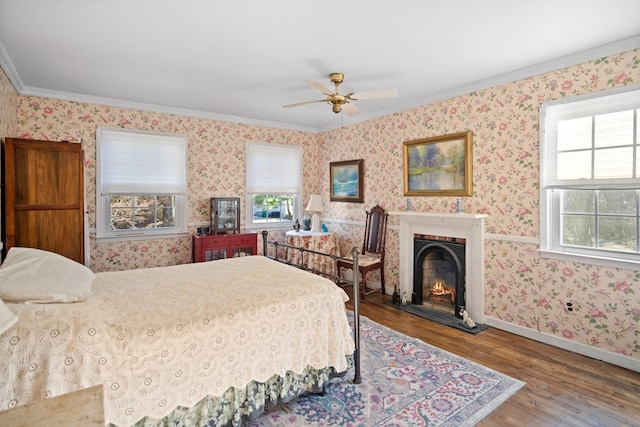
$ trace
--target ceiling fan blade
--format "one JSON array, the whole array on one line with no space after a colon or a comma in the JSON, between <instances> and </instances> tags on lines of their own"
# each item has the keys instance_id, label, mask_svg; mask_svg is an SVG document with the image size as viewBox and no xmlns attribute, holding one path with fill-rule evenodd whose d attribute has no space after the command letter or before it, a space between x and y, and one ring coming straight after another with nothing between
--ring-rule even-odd
<instances>
[{"instance_id":1,"label":"ceiling fan blade","mask_svg":"<svg viewBox=\"0 0 640 427\"><path fill-rule=\"evenodd\" d=\"M312 80L305 80L305 82L317 90L321 92L326 95L330 95L333 94L333 91L322 84L316 81Z\"/></svg>"},{"instance_id":2,"label":"ceiling fan blade","mask_svg":"<svg viewBox=\"0 0 640 427\"><path fill-rule=\"evenodd\" d=\"M359 111L357 107L351 103L346 103L341 106L342 111L348 116L351 116L359 113Z\"/></svg>"},{"instance_id":3,"label":"ceiling fan blade","mask_svg":"<svg viewBox=\"0 0 640 427\"><path fill-rule=\"evenodd\" d=\"M386 98L397 97L399 92L395 89L390 89L388 90L382 90L362 92L353 93L348 96L349 99L358 100L362 100L382 98Z\"/></svg>"},{"instance_id":4,"label":"ceiling fan blade","mask_svg":"<svg viewBox=\"0 0 640 427\"><path fill-rule=\"evenodd\" d=\"M284 105L283 108L289 108L296 107L309 104L321 102L326 102L326 99L321 99L323 100L317 100L301 102L292 104Z\"/></svg>"}]
</instances>

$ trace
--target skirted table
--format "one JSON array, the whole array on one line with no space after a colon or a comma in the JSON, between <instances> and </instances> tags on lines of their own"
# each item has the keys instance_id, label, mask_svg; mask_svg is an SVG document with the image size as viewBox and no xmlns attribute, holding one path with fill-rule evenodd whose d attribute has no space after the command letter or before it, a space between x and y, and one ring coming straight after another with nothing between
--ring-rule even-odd
<instances>
[{"instance_id":1,"label":"skirted table","mask_svg":"<svg viewBox=\"0 0 640 427\"><path fill-rule=\"evenodd\" d=\"M332 232L323 232L301 231L290 230L286 232L287 240L287 244L315 251L339 256L339 249L336 235ZM286 257L289 262L296 264L301 264L308 268L312 268L332 275L336 273L333 260L328 257L311 253L304 253L304 262L302 262L302 252L296 249L288 248Z\"/></svg>"}]
</instances>

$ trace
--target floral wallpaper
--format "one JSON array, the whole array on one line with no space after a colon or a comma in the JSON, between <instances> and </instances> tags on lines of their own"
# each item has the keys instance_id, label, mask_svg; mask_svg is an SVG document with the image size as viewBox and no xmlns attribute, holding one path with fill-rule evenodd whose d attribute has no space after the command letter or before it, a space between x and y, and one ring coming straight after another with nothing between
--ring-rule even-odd
<instances>
[{"instance_id":1,"label":"floral wallpaper","mask_svg":"<svg viewBox=\"0 0 640 427\"><path fill-rule=\"evenodd\" d=\"M637 49L525 79L486 89L316 135L277 129L41 98L20 96L16 113L17 129L2 128L6 135L56 140L80 141L84 144L87 175L87 201L90 227L95 227L95 128L100 125L185 133L189 139L189 202L191 223L206 222L208 197L244 194L244 143L247 139L304 146L304 194L319 193L323 196L325 224L339 235L342 254L361 244L364 211L377 203L389 210L404 210L402 143L411 140L471 130L473 134L473 196L462 199L465 212L486 214L486 315L530 329L640 360L640 272L550 260L539 257L537 245L503 240L492 236L539 238L539 105L546 101L640 82L640 56ZM97 271L135 268L188 262L191 257L191 239L174 239L109 243L98 243L91 239L92 268ZM364 204L329 202L329 162L364 158ZM398 284L399 274L397 218L389 217L385 277L388 288ZM456 198L436 197L410 197L411 204L416 211L455 212ZM1 114L5 115L6 100L12 97L6 80L0 80ZM573 311L567 309L567 303L572 303Z\"/></svg>"},{"instance_id":2,"label":"floral wallpaper","mask_svg":"<svg viewBox=\"0 0 640 427\"><path fill-rule=\"evenodd\" d=\"M17 92L2 69L0 67L0 142L3 141L5 136L13 136L17 134L17 128L16 113L19 100L19 96ZM0 211L0 222L2 219Z\"/></svg>"},{"instance_id":3,"label":"floral wallpaper","mask_svg":"<svg viewBox=\"0 0 640 427\"><path fill-rule=\"evenodd\" d=\"M16 113L19 100L19 96L17 92L2 69L0 67L0 138L4 139L5 136L16 136L18 129L16 118Z\"/></svg>"},{"instance_id":4,"label":"floral wallpaper","mask_svg":"<svg viewBox=\"0 0 640 427\"><path fill-rule=\"evenodd\" d=\"M485 232L490 235L539 238L539 105L546 101L640 82L640 54L635 50L483 90L325 133L323 137L320 182L329 182L329 162L360 158L364 159L365 208L378 203L389 210L405 210L407 198L403 196L403 142L423 138L472 130L473 134L473 197L463 199L464 212L487 214ZM640 359L640 272L550 260L538 256L538 245L505 241L489 237L486 242L485 279L485 314L490 317L636 359ZM387 234L386 286L398 285L398 231L391 229ZM456 198L410 197L411 204L416 211L456 212ZM330 203L324 216L359 221L364 219L363 206L347 203ZM342 223L334 226L341 235L343 252L361 241L362 229ZM390 216L390 224L397 224L397 218ZM571 303L573 310L568 310L567 303Z\"/></svg>"},{"instance_id":5,"label":"floral wallpaper","mask_svg":"<svg viewBox=\"0 0 640 427\"><path fill-rule=\"evenodd\" d=\"M297 131L292 131L142 111L26 96L20 98L18 108L19 137L50 140L64 140L83 143L85 161L86 209L88 213L89 228L95 229L96 183L96 130L98 126L116 127L186 134L188 138L189 188L189 223L209 223L209 197L244 196L244 148L247 140L304 146L304 162L307 166L303 173L305 194L317 190L318 136ZM91 268L95 271L115 270L180 264L191 262L191 237L125 242L99 243L95 241L95 234L90 234ZM244 212L244 198L240 207Z\"/></svg>"}]
</instances>

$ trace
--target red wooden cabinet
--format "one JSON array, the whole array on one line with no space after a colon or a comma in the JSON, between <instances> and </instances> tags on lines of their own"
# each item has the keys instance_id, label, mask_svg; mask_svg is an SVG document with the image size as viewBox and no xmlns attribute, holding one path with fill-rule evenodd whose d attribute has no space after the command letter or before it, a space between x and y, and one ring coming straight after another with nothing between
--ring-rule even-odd
<instances>
[{"instance_id":1,"label":"red wooden cabinet","mask_svg":"<svg viewBox=\"0 0 640 427\"><path fill-rule=\"evenodd\" d=\"M220 235L193 235L193 262L199 262L210 261L227 258L242 256L257 255L257 233L244 233L240 234Z\"/></svg>"}]
</instances>

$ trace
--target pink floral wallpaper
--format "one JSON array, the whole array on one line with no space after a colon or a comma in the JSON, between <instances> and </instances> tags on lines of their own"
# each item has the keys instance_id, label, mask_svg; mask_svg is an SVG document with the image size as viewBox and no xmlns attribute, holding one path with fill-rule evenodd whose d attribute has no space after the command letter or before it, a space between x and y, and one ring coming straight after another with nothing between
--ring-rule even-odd
<instances>
[{"instance_id":1,"label":"pink floral wallpaper","mask_svg":"<svg viewBox=\"0 0 640 427\"><path fill-rule=\"evenodd\" d=\"M339 235L342 253L362 243L362 228L353 222L364 221L364 210L378 203L389 210L404 210L407 198L403 194L402 142L469 130L473 131L473 196L463 199L465 212L488 214L486 232L490 235L539 238L539 162L538 111L540 102L640 82L640 55L634 50L522 80L483 90L328 132L319 135L164 114L24 96L18 97L15 116L17 126L1 127L6 135L43 139L83 141L87 176L87 196L90 226L95 227L95 128L100 125L185 133L189 139L189 202L191 223L206 222L208 197L244 194L244 144L246 140L267 141L304 146L305 157L304 186L306 195L319 192L324 198L326 224ZM640 360L640 272L540 259L537 245L489 238L486 243L486 315L530 329ZM189 262L191 255L189 238L99 244L91 240L92 268L97 271L135 268ZM329 162L364 158L364 204L329 202ZM399 278L397 218L390 217L385 271L387 286L394 287ZM455 212L456 198L410 197L413 208L418 211ZM0 120L11 119L13 98L6 79L0 79ZM566 302L574 304L572 313L566 309Z\"/></svg>"},{"instance_id":2,"label":"pink floral wallpaper","mask_svg":"<svg viewBox=\"0 0 640 427\"><path fill-rule=\"evenodd\" d=\"M19 100L19 96L17 92L2 69L0 67L0 141L2 141L5 136L15 136L18 131L16 116L17 107ZM2 220L1 211L0 213L0 221Z\"/></svg>"},{"instance_id":3,"label":"pink floral wallpaper","mask_svg":"<svg viewBox=\"0 0 640 427\"><path fill-rule=\"evenodd\" d=\"M19 100L19 96L17 92L2 69L0 67L0 139L4 139L5 136L15 136L18 131L18 126L16 118L16 113Z\"/></svg>"},{"instance_id":4,"label":"pink floral wallpaper","mask_svg":"<svg viewBox=\"0 0 640 427\"><path fill-rule=\"evenodd\" d=\"M640 56L638 50L624 53L507 84L479 91L323 134L320 182L328 182L329 162L359 158L364 158L365 208L380 204L389 210L405 210L407 198L403 197L403 163L402 142L411 140L471 130L473 134L473 197L463 199L464 212L488 214L486 234L538 238L540 225L539 204L539 105L546 101L640 82ZM486 308L485 315L521 326L640 360L640 272L549 260L538 256L538 244L505 242L495 238L486 241ZM390 287L398 283L398 231L390 230L387 235L386 281ZM456 212L456 198L410 197L412 205L416 211ZM327 217L363 221L363 206L346 203L329 203ZM347 225L334 225L342 239L342 252L360 242L362 229ZM567 303L572 303L573 311L567 311ZM391 224L397 224L397 218L390 217Z\"/></svg>"},{"instance_id":5,"label":"pink floral wallpaper","mask_svg":"<svg viewBox=\"0 0 640 427\"><path fill-rule=\"evenodd\" d=\"M317 191L319 136L314 134L180 116L64 101L24 96L19 99L18 111L19 137L50 140L65 140L83 143L85 160L86 209L90 228L95 228L96 184L96 130L98 126L117 127L186 134L188 138L189 186L189 223L209 222L209 197L240 196L244 194L244 149L246 140L273 142L303 146L306 167L303 173L304 187L310 191ZM191 237L144 241L97 243L93 233L90 237L91 268L95 271L118 270L180 264L191 262Z\"/></svg>"}]
</instances>

